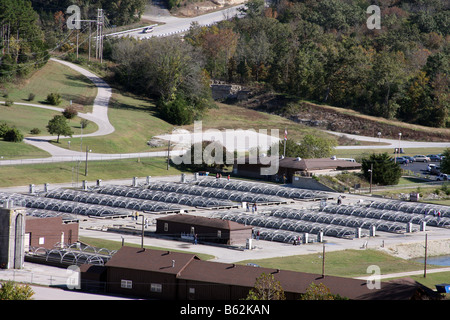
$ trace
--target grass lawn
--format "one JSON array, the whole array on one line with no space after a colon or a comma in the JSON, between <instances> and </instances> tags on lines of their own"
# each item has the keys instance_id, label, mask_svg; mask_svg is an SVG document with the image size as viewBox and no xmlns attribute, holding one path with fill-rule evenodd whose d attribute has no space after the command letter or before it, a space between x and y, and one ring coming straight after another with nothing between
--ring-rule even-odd
<instances>
[{"instance_id":1,"label":"grass lawn","mask_svg":"<svg viewBox=\"0 0 450 320\"><path fill-rule=\"evenodd\" d=\"M38 70L29 78L18 83L8 83L2 91L8 93L8 99L17 102L40 104L46 104L45 101L49 93L59 93L62 98L62 102L58 107L64 108L70 105L72 99L72 105L78 108L80 112L90 112L92 109L92 105L97 93L97 88L89 79L72 69L59 63L53 61L49 61L44 67ZM30 93L36 94L34 101L27 101ZM5 100L7 98L1 97L0 98Z\"/></svg>"},{"instance_id":2,"label":"grass lawn","mask_svg":"<svg viewBox=\"0 0 450 320\"><path fill-rule=\"evenodd\" d=\"M96 238L84 237L80 236L80 241L95 247L100 248L106 248L110 250L116 250L120 249L122 245L121 242L101 239ZM214 258L214 256L206 254L200 253L190 252L179 250L174 249L170 249L170 251L196 254L200 259L205 260L210 260ZM164 248L144 245L145 248L157 250L162 250L167 251L167 248ZM132 247L136 247L140 248L140 244L129 243L125 242L124 245Z\"/></svg>"},{"instance_id":3,"label":"grass lawn","mask_svg":"<svg viewBox=\"0 0 450 320\"><path fill-rule=\"evenodd\" d=\"M382 274L419 270L424 266L420 263L406 260L394 257L385 253L374 250L344 250L340 251L329 252L325 254L325 274L337 276L349 277L368 276L367 267L371 265L375 265L379 266ZM241 261L242 264L250 263L254 263L262 267L277 268L295 271L322 274L322 259L321 254L310 254L308 255L299 255L280 258L274 258L258 260L253 260Z\"/></svg>"},{"instance_id":4,"label":"grass lawn","mask_svg":"<svg viewBox=\"0 0 450 320\"><path fill-rule=\"evenodd\" d=\"M121 179L130 179L130 184L132 177L160 176L181 174L182 172L172 166L167 171L166 158L143 158L139 159L132 159L101 161L88 161L88 176L84 176L85 170L85 161L80 162L78 169L78 182L81 187L81 180L94 181L98 179L106 180ZM28 165L4 166L0 166L0 187L21 186L26 186L32 183L37 185L47 183L72 183L76 187L77 177L77 162L60 162L58 163L52 163Z\"/></svg>"},{"instance_id":5,"label":"grass lawn","mask_svg":"<svg viewBox=\"0 0 450 320\"><path fill-rule=\"evenodd\" d=\"M36 158L40 158L49 157L51 156L47 152L33 146L29 145L24 142L16 143L0 140L0 160L21 159Z\"/></svg>"},{"instance_id":6,"label":"grass lawn","mask_svg":"<svg viewBox=\"0 0 450 320\"><path fill-rule=\"evenodd\" d=\"M83 137L83 145L88 145L91 150L96 153L123 153L146 152L159 150L154 148L151 148L145 143L155 135L172 132L173 126L157 117L157 113L156 108L152 100L142 98L115 92L112 96L108 111L109 119L116 131L107 136L97 137ZM71 138L71 146L80 145L80 138ZM61 147L67 148L67 143L62 143ZM69 140L63 139L59 141Z\"/></svg>"}]
</instances>

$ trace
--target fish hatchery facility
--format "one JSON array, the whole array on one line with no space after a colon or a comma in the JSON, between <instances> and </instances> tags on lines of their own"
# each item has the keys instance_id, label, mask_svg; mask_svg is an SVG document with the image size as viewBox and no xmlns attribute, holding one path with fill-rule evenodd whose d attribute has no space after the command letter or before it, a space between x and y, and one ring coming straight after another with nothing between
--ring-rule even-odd
<instances>
[{"instance_id":1,"label":"fish hatchery facility","mask_svg":"<svg viewBox=\"0 0 450 320\"><path fill-rule=\"evenodd\" d=\"M430 204L365 197L363 201L346 201L346 205L336 203L339 193L305 189L270 183L195 175L190 180L183 174L180 179L160 180L148 177L141 182L135 177L127 185L106 184L99 180L90 186L84 181L81 188L51 188L46 184L42 190L31 184L27 193L0 192L0 204L4 212L18 207L25 218L25 228L17 234L22 235L24 252L15 255L23 255L22 259L57 265L82 265L105 266L117 251L94 248L80 242L76 231L71 231L70 244L66 238L60 236L61 228L55 230L55 245L51 248L38 244L32 231L27 231L26 217L33 217L34 221L40 217L45 224L45 219L58 217L63 223L69 224L78 223L79 228L97 228L102 231L135 234L145 236L223 246L241 250L252 250L252 239L283 243L306 245L310 243L332 241L333 237L351 241L384 233L399 235L423 231L429 228L450 229L450 207ZM8 228L1 228L0 233L16 232Z\"/></svg>"}]
</instances>

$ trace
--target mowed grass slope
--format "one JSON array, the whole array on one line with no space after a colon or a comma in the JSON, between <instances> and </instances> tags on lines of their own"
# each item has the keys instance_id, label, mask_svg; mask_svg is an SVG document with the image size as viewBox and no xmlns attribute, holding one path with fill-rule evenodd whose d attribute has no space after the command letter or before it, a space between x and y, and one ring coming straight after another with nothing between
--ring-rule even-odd
<instances>
[{"instance_id":1,"label":"mowed grass slope","mask_svg":"<svg viewBox=\"0 0 450 320\"><path fill-rule=\"evenodd\" d=\"M48 93L57 93L61 95L62 101L58 107L64 108L70 105L70 101L72 101L72 105L77 108L81 112L90 112L95 98L97 94L97 87L86 77L72 69L60 63L50 60L44 67L38 70L29 78L18 83L8 83L1 91L7 94L7 99L19 103L29 103L46 105L46 101ZM28 101L30 92L36 96L33 101ZM5 97L0 97L0 99L5 100Z\"/></svg>"}]
</instances>

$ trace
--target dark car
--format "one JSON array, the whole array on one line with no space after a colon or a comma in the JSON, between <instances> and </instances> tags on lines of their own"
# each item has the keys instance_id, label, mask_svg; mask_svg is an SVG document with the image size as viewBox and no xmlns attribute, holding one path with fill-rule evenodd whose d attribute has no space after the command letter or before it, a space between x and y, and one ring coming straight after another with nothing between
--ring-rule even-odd
<instances>
[{"instance_id":1,"label":"dark car","mask_svg":"<svg viewBox=\"0 0 450 320\"><path fill-rule=\"evenodd\" d=\"M441 157L440 157L437 155L431 154L426 156L429 157L431 161L441 161Z\"/></svg>"},{"instance_id":2,"label":"dark car","mask_svg":"<svg viewBox=\"0 0 450 320\"><path fill-rule=\"evenodd\" d=\"M409 156L404 156L402 157L408 160L408 163L413 163L415 159L413 157Z\"/></svg>"},{"instance_id":3,"label":"dark car","mask_svg":"<svg viewBox=\"0 0 450 320\"><path fill-rule=\"evenodd\" d=\"M404 157L396 157L395 160L396 163L401 164L407 164L408 162L408 160Z\"/></svg>"}]
</instances>

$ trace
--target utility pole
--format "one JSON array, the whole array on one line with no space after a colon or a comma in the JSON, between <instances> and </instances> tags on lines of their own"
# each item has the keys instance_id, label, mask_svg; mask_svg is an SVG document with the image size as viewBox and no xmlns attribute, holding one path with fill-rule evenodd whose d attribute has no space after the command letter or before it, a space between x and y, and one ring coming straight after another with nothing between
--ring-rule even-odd
<instances>
[{"instance_id":1,"label":"utility pole","mask_svg":"<svg viewBox=\"0 0 450 320\"><path fill-rule=\"evenodd\" d=\"M323 248L322 263L322 278L324 278L325 274L325 243L323 243Z\"/></svg>"},{"instance_id":2,"label":"utility pole","mask_svg":"<svg viewBox=\"0 0 450 320\"><path fill-rule=\"evenodd\" d=\"M144 246L144 223L145 225L144 220L144 216L142 213L142 227L141 242L141 247L143 250Z\"/></svg>"},{"instance_id":3,"label":"utility pole","mask_svg":"<svg viewBox=\"0 0 450 320\"><path fill-rule=\"evenodd\" d=\"M103 52L103 28L104 20L103 9L98 9L97 14L97 23L96 44L96 58L99 59L102 64Z\"/></svg>"},{"instance_id":4,"label":"utility pole","mask_svg":"<svg viewBox=\"0 0 450 320\"><path fill-rule=\"evenodd\" d=\"M169 165L170 159L170 138L168 143L167 158L167 170L169 170L170 164Z\"/></svg>"},{"instance_id":5,"label":"utility pole","mask_svg":"<svg viewBox=\"0 0 450 320\"><path fill-rule=\"evenodd\" d=\"M372 184L373 168L373 163L371 163L370 176L370 194L372 194Z\"/></svg>"},{"instance_id":6,"label":"utility pole","mask_svg":"<svg viewBox=\"0 0 450 320\"><path fill-rule=\"evenodd\" d=\"M86 146L86 154L85 169L85 176L89 175L88 174L88 155L89 151L90 151L88 146Z\"/></svg>"},{"instance_id":7,"label":"utility pole","mask_svg":"<svg viewBox=\"0 0 450 320\"><path fill-rule=\"evenodd\" d=\"M425 234L425 250L424 265L424 278L426 278L426 274L427 258L427 234Z\"/></svg>"}]
</instances>

